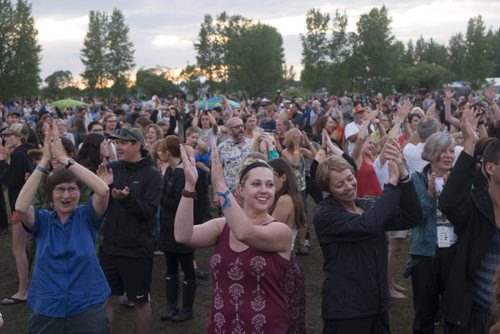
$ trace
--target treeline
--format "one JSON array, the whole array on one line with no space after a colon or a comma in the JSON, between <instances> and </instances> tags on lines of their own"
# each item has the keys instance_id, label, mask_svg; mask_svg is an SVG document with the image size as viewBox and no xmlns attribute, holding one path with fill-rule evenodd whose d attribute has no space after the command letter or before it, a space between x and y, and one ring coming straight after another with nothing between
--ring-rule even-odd
<instances>
[{"instance_id":1,"label":"treeline","mask_svg":"<svg viewBox=\"0 0 500 334\"><path fill-rule=\"evenodd\" d=\"M301 36L302 44L302 58L303 70L301 74L301 81L305 88L313 90L323 87L335 92L350 91L390 92L394 89L405 92L420 88L436 89L444 83L454 80L466 80L475 88L481 87L486 77L500 77L500 28L487 30L481 16L469 18L466 34L458 33L451 37L447 46L438 43L431 38L427 40L421 37L415 41L410 40L405 44L395 38L391 31L391 19L386 7L371 9L369 13L361 15L356 25L356 32L347 32L348 19L346 14L336 11L333 16L312 8L307 14L306 19L307 32Z\"/></svg>"}]
</instances>

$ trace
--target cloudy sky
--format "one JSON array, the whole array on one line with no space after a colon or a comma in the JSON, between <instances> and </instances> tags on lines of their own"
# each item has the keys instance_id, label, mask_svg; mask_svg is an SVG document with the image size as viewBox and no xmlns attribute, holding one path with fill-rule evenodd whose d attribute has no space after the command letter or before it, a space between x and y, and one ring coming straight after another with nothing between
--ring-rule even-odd
<instances>
[{"instance_id":1,"label":"cloudy sky","mask_svg":"<svg viewBox=\"0 0 500 334\"><path fill-rule=\"evenodd\" d=\"M114 7L119 8L124 13L126 22L130 29L130 37L135 47L135 58L136 68L160 65L175 68L195 63L195 51L193 45L205 14L215 15L225 10L231 15L237 14L272 25L283 35L286 63L300 70L301 52L300 33L305 33L305 15L309 9L316 8L333 15L336 9L346 12L349 20L349 30L354 32L356 23L360 15L368 12L372 7L386 5L392 18L392 31L396 38L405 42L411 38L415 40L420 36L427 38L432 37L440 43L446 43L452 34L458 32L465 32L468 19L473 16L482 15L487 27L500 28L500 1L483 0L473 1L437 0L432 1L418 0L397 1L393 0L379 1L351 0L324 1L278 0L231 1L225 0L200 1L188 0L178 1L144 0L140 1L122 0L113 1L101 0L72 1L62 0L32 0L33 14L39 34L38 37L43 49L41 66L43 78L58 70L70 70L76 76L84 71L80 58L80 52L88 26L88 10L106 11L111 14Z\"/></svg>"}]
</instances>

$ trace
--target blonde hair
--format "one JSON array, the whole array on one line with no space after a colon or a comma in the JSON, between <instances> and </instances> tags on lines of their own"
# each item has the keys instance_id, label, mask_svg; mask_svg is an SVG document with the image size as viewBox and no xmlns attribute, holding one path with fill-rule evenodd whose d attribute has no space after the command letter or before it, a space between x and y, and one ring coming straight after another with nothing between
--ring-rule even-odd
<instances>
[{"instance_id":1,"label":"blonde hair","mask_svg":"<svg viewBox=\"0 0 500 334\"><path fill-rule=\"evenodd\" d=\"M284 146L289 149L290 149L293 142L294 137L297 136L302 136L302 134L299 129L293 128L295 129L290 129L287 133L284 142Z\"/></svg>"},{"instance_id":2,"label":"blonde hair","mask_svg":"<svg viewBox=\"0 0 500 334\"><path fill-rule=\"evenodd\" d=\"M330 172L332 171L341 172L348 169L354 174L355 174L353 166L347 162L344 158L337 156L331 156L320 163L317 169L316 176L316 180L321 190L330 193L329 185L330 183Z\"/></svg>"}]
</instances>

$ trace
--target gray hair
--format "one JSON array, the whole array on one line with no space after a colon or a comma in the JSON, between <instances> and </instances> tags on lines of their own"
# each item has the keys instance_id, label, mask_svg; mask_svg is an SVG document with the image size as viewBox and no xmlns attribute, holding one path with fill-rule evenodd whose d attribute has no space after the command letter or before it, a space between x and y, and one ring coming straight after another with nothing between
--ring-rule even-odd
<instances>
[{"instance_id":1,"label":"gray hair","mask_svg":"<svg viewBox=\"0 0 500 334\"><path fill-rule=\"evenodd\" d=\"M416 128L417 134L420 140L421 143L426 142L427 139L438 130L439 126L439 123L436 119L432 118L426 117L421 120L418 123Z\"/></svg>"},{"instance_id":2,"label":"gray hair","mask_svg":"<svg viewBox=\"0 0 500 334\"><path fill-rule=\"evenodd\" d=\"M229 128L233 127L234 123L238 120L242 121L241 120L241 118L237 117L233 117L229 119L226 124L228 128Z\"/></svg>"},{"instance_id":3,"label":"gray hair","mask_svg":"<svg viewBox=\"0 0 500 334\"><path fill-rule=\"evenodd\" d=\"M448 133L438 132L440 133L435 133L430 136L426 141L422 153L422 159L432 163L438 161L439 155L451 145L455 145L455 139Z\"/></svg>"}]
</instances>

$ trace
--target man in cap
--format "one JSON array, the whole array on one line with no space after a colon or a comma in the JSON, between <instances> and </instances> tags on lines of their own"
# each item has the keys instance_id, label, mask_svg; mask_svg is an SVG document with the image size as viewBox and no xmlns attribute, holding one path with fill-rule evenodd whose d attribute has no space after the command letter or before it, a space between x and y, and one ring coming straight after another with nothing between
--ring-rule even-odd
<instances>
[{"instance_id":1,"label":"man in cap","mask_svg":"<svg viewBox=\"0 0 500 334\"><path fill-rule=\"evenodd\" d=\"M160 204L162 181L161 173L155 168L153 162L148 153L144 148L144 137L138 128L121 128L117 134L110 137L115 140L118 161L111 162L110 167L112 172L110 179L106 180L111 190L111 197L103 228L104 239L100 251L101 266L106 276L113 295L121 296L125 292L129 300L134 303L135 333L148 333L150 329L151 318L150 291L154 246L153 221ZM108 316L111 323L113 313L111 299L107 308Z\"/></svg>"},{"instance_id":2,"label":"man in cap","mask_svg":"<svg viewBox=\"0 0 500 334\"><path fill-rule=\"evenodd\" d=\"M28 239L28 235L22 226L20 217L15 211L15 203L20 192L25 182L25 177L26 173L31 173L33 165L27 153L31 149L35 148L33 145L26 143L28 135L28 130L23 124L15 123L1 133L2 142L0 146L0 183L7 187L8 191L10 207L12 212L12 227L13 241L12 249L15 258L19 283L17 292L5 298L1 301L1 305L9 305L26 302L28 285L28 276L29 270L26 249Z\"/></svg>"},{"instance_id":3,"label":"man in cap","mask_svg":"<svg viewBox=\"0 0 500 334\"><path fill-rule=\"evenodd\" d=\"M353 149L358 136L359 132L364 120L364 116L366 108L359 104L354 107L353 121L347 124L345 128L345 139L347 144L348 154L351 155ZM370 130L367 130L367 134Z\"/></svg>"},{"instance_id":4,"label":"man in cap","mask_svg":"<svg viewBox=\"0 0 500 334\"><path fill-rule=\"evenodd\" d=\"M8 124L11 125L16 124L20 122L20 113L16 108L8 113L7 120Z\"/></svg>"}]
</instances>

